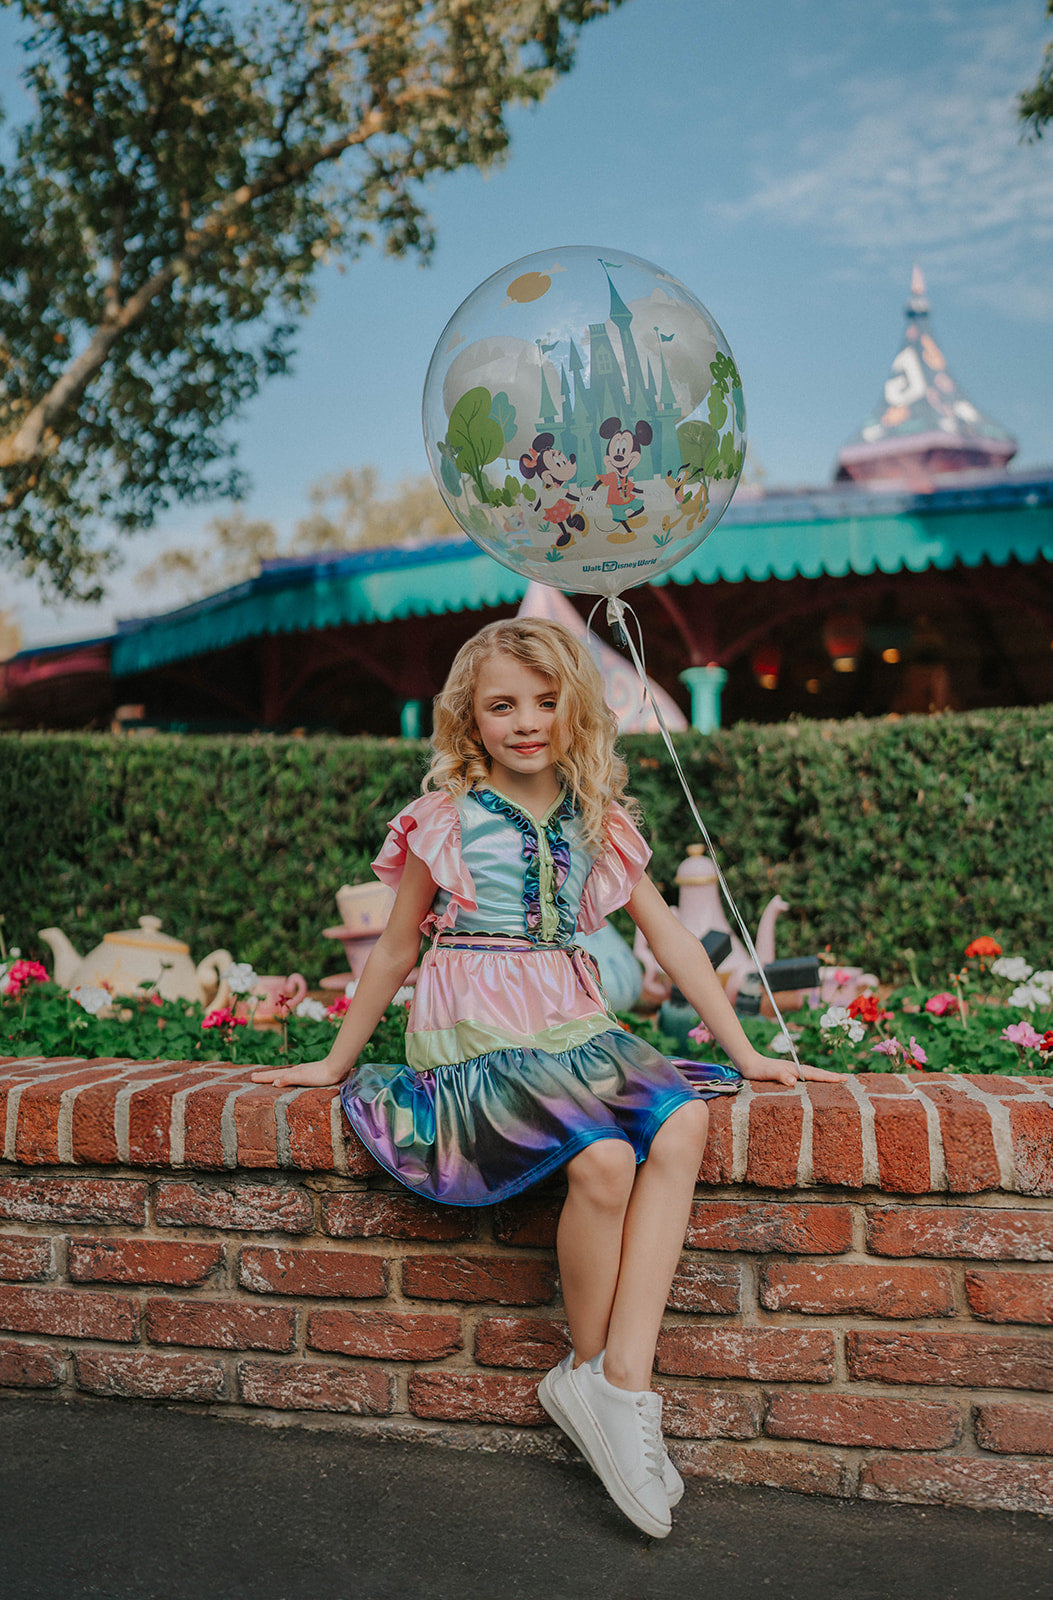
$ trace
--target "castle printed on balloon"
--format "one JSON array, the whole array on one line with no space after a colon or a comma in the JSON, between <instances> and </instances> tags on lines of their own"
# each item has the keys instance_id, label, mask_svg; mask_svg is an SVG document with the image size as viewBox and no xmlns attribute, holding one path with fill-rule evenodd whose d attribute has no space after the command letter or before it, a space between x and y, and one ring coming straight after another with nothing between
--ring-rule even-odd
<instances>
[{"instance_id":1,"label":"castle printed on balloon","mask_svg":"<svg viewBox=\"0 0 1053 1600\"><path fill-rule=\"evenodd\" d=\"M460 306L435 347L425 386L424 421L427 449L443 496L453 515L481 547L514 570L561 588L609 595L655 578L706 538L729 502L741 472L745 448L745 416L740 378L726 340L705 307L677 279L638 257L576 245L526 258L488 279Z\"/></svg>"}]
</instances>

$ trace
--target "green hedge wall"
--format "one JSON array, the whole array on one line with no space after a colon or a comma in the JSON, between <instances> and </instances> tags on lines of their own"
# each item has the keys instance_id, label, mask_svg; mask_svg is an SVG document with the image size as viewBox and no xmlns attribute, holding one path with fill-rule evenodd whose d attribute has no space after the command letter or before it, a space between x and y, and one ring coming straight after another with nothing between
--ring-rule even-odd
<instances>
[{"instance_id":1,"label":"green hedge wall","mask_svg":"<svg viewBox=\"0 0 1053 1600\"><path fill-rule=\"evenodd\" d=\"M84 953L108 931L133 925L140 914L157 913L168 931L187 940L196 959L220 945L263 972L302 969L311 981L342 966L342 954L320 934L337 919L333 893L342 882L364 881L390 815L418 791L427 753L420 743L360 739L9 734L0 736L0 905L7 944L46 959L36 930L58 924ZM712 736L678 735L679 752L735 896L752 928L769 896L779 892L793 908L779 923L780 956L830 948L839 961L863 965L889 980L906 976L905 948L915 951L920 974L943 981L970 937L986 931L1042 969L1053 967L1053 706L900 720L736 726ZM671 898L676 865L694 838L693 824L660 739L640 735L623 741L655 853L653 874Z\"/></svg>"}]
</instances>

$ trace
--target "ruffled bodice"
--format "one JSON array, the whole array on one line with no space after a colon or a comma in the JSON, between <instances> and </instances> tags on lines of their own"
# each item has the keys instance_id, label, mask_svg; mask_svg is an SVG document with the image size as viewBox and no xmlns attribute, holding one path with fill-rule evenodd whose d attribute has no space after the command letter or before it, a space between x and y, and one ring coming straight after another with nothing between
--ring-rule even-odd
<instances>
[{"instance_id":1,"label":"ruffled bodice","mask_svg":"<svg viewBox=\"0 0 1053 1600\"><path fill-rule=\"evenodd\" d=\"M499 933L525 937L533 943L569 944L577 933L595 932L609 913L626 903L645 870L651 852L622 806L613 805L609 814L607 842L598 854L589 844L569 796L562 794L542 819L536 819L494 789L473 790L456 800L443 790L430 792L415 800L391 821L387 841L372 866L379 879L396 890L410 852L427 865L438 891L421 930L432 935L455 927L459 933Z\"/></svg>"}]
</instances>

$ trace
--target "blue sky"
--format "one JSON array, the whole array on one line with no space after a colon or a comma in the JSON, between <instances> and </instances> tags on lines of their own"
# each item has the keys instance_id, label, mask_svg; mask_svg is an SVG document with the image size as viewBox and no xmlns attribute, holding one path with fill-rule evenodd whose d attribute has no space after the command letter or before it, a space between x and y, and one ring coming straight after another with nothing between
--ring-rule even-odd
<instances>
[{"instance_id":1,"label":"blue sky","mask_svg":"<svg viewBox=\"0 0 1053 1600\"><path fill-rule=\"evenodd\" d=\"M544 246L587 242L632 251L674 273L702 299L726 333L743 376L752 453L770 486L828 482L838 449L872 410L899 339L913 261L926 273L936 335L964 392L1021 442L1016 466L1053 465L1053 137L1022 144L1014 97L1035 80L1050 30L1042 0L851 0L628 0L622 10L584 30L577 67L540 107L512 115L513 151L503 167L485 176L468 170L437 182L429 196L440 242L430 268L371 255L319 276L317 304L301 332L294 375L272 382L246 412L237 434L254 489L245 509L289 529L306 510L307 487L324 475L373 463L389 482L428 470L420 429L420 395L431 349L451 313L476 284L508 262ZM31 586L0 576L0 607L15 610L29 644L108 631L115 616L165 608L164 596L135 587L134 574L167 545L201 539L218 506L171 509L155 529L128 543L126 564L103 607L43 607ZM0 95L12 101L11 19L0 17Z\"/></svg>"}]
</instances>

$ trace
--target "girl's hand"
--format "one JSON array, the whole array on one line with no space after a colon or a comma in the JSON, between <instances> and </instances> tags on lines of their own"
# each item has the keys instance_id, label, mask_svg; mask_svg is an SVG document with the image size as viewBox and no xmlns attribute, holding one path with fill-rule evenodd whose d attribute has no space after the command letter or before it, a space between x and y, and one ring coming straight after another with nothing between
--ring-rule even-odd
<instances>
[{"instance_id":1,"label":"girl's hand","mask_svg":"<svg viewBox=\"0 0 1053 1600\"><path fill-rule=\"evenodd\" d=\"M737 1069L743 1078L764 1081L776 1081L792 1086L800 1080L839 1082L843 1075L802 1063L799 1071L792 1060L780 1057L763 1056L756 1052L748 1061L737 1063Z\"/></svg>"},{"instance_id":2,"label":"girl's hand","mask_svg":"<svg viewBox=\"0 0 1053 1600\"><path fill-rule=\"evenodd\" d=\"M345 1070L325 1060L292 1065L282 1068L258 1069L251 1074L252 1081L279 1087L336 1085L341 1082L347 1074Z\"/></svg>"}]
</instances>

